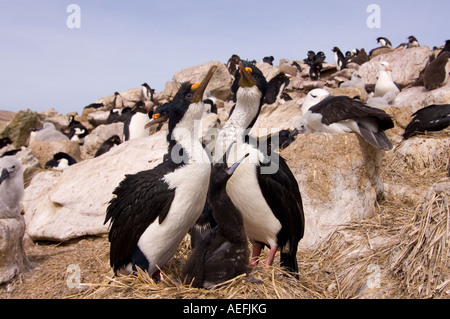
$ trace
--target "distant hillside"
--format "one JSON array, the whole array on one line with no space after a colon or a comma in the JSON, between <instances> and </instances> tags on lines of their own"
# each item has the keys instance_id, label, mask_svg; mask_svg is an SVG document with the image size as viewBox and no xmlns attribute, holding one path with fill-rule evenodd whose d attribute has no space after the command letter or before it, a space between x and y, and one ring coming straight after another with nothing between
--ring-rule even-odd
<instances>
[{"instance_id":1,"label":"distant hillside","mask_svg":"<svg viewBox=\"0 0 450 319\"><path fill-rule=\"evenodd\" d=\"M6 126L13 117L14 117L15 113L10 111L4 111L0 110L0 132L3 131Z\"/></svg>"}]
</instances>

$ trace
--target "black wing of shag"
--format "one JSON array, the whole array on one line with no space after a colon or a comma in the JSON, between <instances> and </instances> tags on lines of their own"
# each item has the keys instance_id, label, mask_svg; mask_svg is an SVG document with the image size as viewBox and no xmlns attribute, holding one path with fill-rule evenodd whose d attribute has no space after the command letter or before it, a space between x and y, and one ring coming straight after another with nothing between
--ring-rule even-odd
<instances>
[{"instance_id":1,"label":"black wing of shag","mask_svg":"<svg viewBox=\"0 0 450 319\"><path fill-rule=\"evenodd\" d=\"M305 221L302 200L297 181L283 158L279 155L278 160L279 168L275 174L261 174L261 168L258 166L258 181L263 195L275 216L280 222L282 227L277 236L278 243L281 248L280 259L280 265L285 268L297 278L298 278L297 250L299 241L303 238L304 234ZM261 163L261 166L266 166L271 164L270 162L266 164Z\"/></svg>"},{"instance_id":2,"label":"black wing of shag","mask_svg":"<svg viewBox=\"0 0 450 319\"><path fill-rule=\"evenodd\" d=\"M297 181L283 158L279 155L278 160L278 169L276 173L272 174L261 174L261 167L268 166L275 163L262 163L257 172L259 185L263 195L276 218L280 221L282 228L278 235L280 246L289 241L291 248L296 250L296 244L303 238L304 232L304 216L302 200Z\"/></svg>"},{"instance_id":3,"label":"black wing of shag","mask_svg":"<svg viewBox=\"0 0 450 319\"><path fill-rule=\"evenodd\" d=\"M116 270L127 264L130 260L132 254L136 247L141 236L149 226L159 217L159 223L163 222L169 211L175 195L175 190L170 188L163 178L166 174L174 171L179 166L170 161L166 161L158 166L151 170L143 171L133 175L126 175L125 178L113 192L115 196L110 202L106 213L105 224L109 221L111 221L109 236L109 240L111 244L110 251L110 262L112 267Z\"/></svg>"}]
</instances>

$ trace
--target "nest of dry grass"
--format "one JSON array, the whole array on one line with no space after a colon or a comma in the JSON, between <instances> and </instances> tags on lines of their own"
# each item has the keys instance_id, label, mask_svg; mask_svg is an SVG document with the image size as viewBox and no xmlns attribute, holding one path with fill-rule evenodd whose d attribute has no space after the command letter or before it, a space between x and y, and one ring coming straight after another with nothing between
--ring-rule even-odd
<instances>
[{"instance_id":1,"label":"nest of dry grass","mask_svg":"<svg viewBox=\"0 0 450 319\"><path fill-rule=\"evenodd\" d=\"M298 281L283 270L277 267L267 267L269 268L256 270L251 273L251 279L244 274L208 289L201 289L193 288L177 279L170 273L162 273L164 277L163 282L157 283L149 276L147 272L139 271L136 276L114 277L116 278L107 277L105 282L98 284L84 284L91 288L88 292L76 297L97 299L102 298L163 299L272 299L276 298L281 299L289 299L324 298L307 287L307 282Z\"/></svg>"},{"instance_id":2,"label":"nest of dry grass","mask_svg":"<svg viewBox=\"0 0 450 319\"><path fill-rule=\"evenodd\" d=\"M401 243L397 244L394 249L399 251L391 267L392 271L401 278L408 296L413 298L437 296L450 291L450 191L450 182L446 180L436 184L431 188L426 197L424 203L418 206L412 220L401 230Z\"/></svg>"},{"instance_id":3,"label":"nest of dry grass","mask_svg":"<svg viewBox=\"0 0 450 319\"><path fill-rule=\"evenodd\" d=\"M135 276L114 277L109 264L109 245L106 236L98 238L93 237L62 245L35 244L26 251L35 267L34 272L24 274L9 285L0 288L2 298L60 298L83 299L313 299L392 298L450 298L449 249L449 180L446 184L432 188L421 204L414 208L385 203L377 207L377 212L370 218L340 226L317 250L300 250L298 254L299 281L286 273L277 263L272 267L256 268L247 275L242 275L207 290L193 288L179 279L183 265L190 253L189 236L185 238L176 255L163 269L163 281L157 284L146 272L141 271ZM66 268L71 264L79 264L81 269L81 282L78 288L71 289L66 285L70 275ZM267 250L261 257L266 258Z\"/></svg>"},{"instance_id":4,"label":"nest of dry grass","mask_svg":"<svg viewBox=\"0 0 450 319\"><path fill-rule=\"evenodd\" d=\"M144 271L139 270L136 275L114 277L111 271L103 275L103 280L95 283L86 282L80 285L80 292L67 298L103 299L107 298L156 299L321 299L330 297L322 286L318 285L308 272L309 267L303 266L300 272L300 280L296 279L276 264L270 267L259 267L246 274L242 275L208 289L202 289L194 288L180 279L182 268L190 253L190 243L189 236L186 237L174 258L161 270L162 276L162 281L158 283ZM267 258L265 251L261 258Z\"/></svg>"}]
</instances>

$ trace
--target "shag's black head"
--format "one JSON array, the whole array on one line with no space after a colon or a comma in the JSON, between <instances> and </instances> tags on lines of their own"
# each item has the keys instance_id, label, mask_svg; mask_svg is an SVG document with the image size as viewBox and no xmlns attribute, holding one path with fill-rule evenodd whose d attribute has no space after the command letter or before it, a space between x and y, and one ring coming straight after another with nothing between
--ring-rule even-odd
<instances>
[{"instance_id":1,"label":"shag's black head","mask_svg":"<svg viewBox=\"0 0 450 319\"><path fill-rule=\"evenodd\" d=\"M172 132L176 125L181 121L189 107L193 102L192 100L194 96L196 90L198 86L189 82L183 82L181 86L174 98L171 104L169 111L169 132Z\"/></svg>"},{"instance_id":2,"label":"shag's black head","mask_svg":"<svg viewBox=\"0 0 450 319\"><path fill-rule=\"evenodd\" d=\"M171 134L176 126L183 118L186 112L191 104L196 103L202 102L205 90L209 83L212 77L217 69L217 66L212 66L205 77L201 83L197 83L193 84L189 82L185 82L181 84L181 86L170 104L169 111L169 131L168 138L170 138ZM153 125L161 122L165 120L162 116L158 118L154 119L146 125L148 126Z\"/></svg>"},{"instance_id":3,"label":"shag's black head","mask_svg":"<svg viewBox=\"0 0 450 319\"><path fill-rule=\"evenodd\" d=\"M414 36L410 36L408 37L409 43L411 43L415 41L419 42L418 41Z\"/></svg>"},{"instance_id":4,"label":"shag's black head","mask_svg":"<svg viewBox=\"0 0 450 319\"><path fill-rule=\"evenodd\" d=\"M335 47L331 50L334 52L340 52L340 49L337 47Z\"/></svg>"},{"instance_id":5,"label":"shag's black head","mask_svg":"<svg viewBox=\"0 0 450 319\"><path fill-rule=\"evenodd\" d=\"M236 95L239 88L243 88L256 86L262 93L263 99L267 91L267 82L262 72L253 64L249 62L245 61L241 61L239 64L239 68L235 74L235 80L232 86L232 92Z\"/></svg>"},{"instance_id":6,"label":"shag's black head","mask_svg":"<svg viewBox=\"0 0 450 319\"><path fill-rule=\"evenodd\" d=\"M171 102L168 102L155 108L154 111L150 111L149 115L150 114L153 120L158 120L161 122L166 121L168 118L171 105ZM152 126L154 124L153 122Z\"/></svg>"}]
</instances>

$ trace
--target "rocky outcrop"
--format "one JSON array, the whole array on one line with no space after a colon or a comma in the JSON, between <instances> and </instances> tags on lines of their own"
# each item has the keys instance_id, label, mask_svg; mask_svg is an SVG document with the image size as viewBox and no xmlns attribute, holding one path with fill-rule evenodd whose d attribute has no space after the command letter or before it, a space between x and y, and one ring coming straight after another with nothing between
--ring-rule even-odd
<instances>
[{"instance_id":1,"label":"rocky outcrop","mask_svg":"<svg viewBox=\"0 0 450 319\"><path fill-rule=\"evenodd\" d=\"M118 92L120 95L122 102L120 106L116 106L119 108L128 107L132 107L138 102L142 100L142 88L134 88ZM111 95L97 99L96 103L102 103L103 107L98 110L108 111L114 108L114 103L115 95L111 93ZM83 109L83 111L86 115L92 112L96 112L96 109Z\"/></svg>"},{"instance_id":2,"label":"rocky outcrop","mask_svg":"<svg viewBox=\"0 0 450 319\"><path fill-rule=\"evenodd\" d=\"M317 248L330 234L340 226L355 220L359 220L369 217L375 210L375 202L381 189L379 178L379 172L384 152L369 145L355 134L320 135L316 134L298 135L295 142L280 153L286 160L297 180L302 195L305 217L305 235L300 243L300 247L311 249Z\"/></svg>"},{"instance_id":3,"label":"rocky outcrop","mask_svg":"<svg viewBox=\"0 0 450 319\"><path fill-rule=\"evenodd\" d=\"M22 146L26 146L28 142L30 134L32 128L39 127L40 125L40 121L37 113L30 110L24 110L16 113L14 117L5 128L0 135L0 137L9 137L13 142L14 147L19 148Z\"/></svg>"},{"instance_id":4,"label":"rocky outcrop","mask_svg":"<svg viewBox=\"0 0 450 319\"><path fill-rule=\"evenodd\" d=\"M422 108L435 104L450 104L450 80L446 85L442 87L432 91L427 90L422 86L413 87L407 88L400 92L397 96L395 103L396 106L402 106L409 107L411 111L415 112Z\"/></svg>"},{"instance_id":5,"label":"rocky outcrop","mask_svg":"<svg viewBox=\"0 0 450 319\"><path fill-rule=\"evenodd\" d=\"M41 168L39 161L33 154L30 148L24 147L20 148L22 149L14 156L22 163L23 171L24 169L23 175L25 187L28 186L29 183L37 171L39 171Z\"/></svg>"},{"instance_id":6,"label":"rocky outcrop","mask_svg":"<svg viewBox=\"0 0 450 319\"><path fill-rule=\"evenodd\" d=\"M366 101L368 100L369 96L365 90L366 89L364 89L360 87L347 87L345 88L326 88L326 90L330 92L332 95L337 96L346 96L352 98L356 98L361 100Z\"/></svg>"},{"instance_id":7,"label":"rocky outcrop","mask_svg":"<svg viewBox=\"0 0 450 319\"><path fill-rule=\"evenodd\" d=\"M420 73L425 67L431 54L431 50L426 46L421 46L423 47L412 48L405 50L398 50L385 54L380 55L363 64L359 69L359 74L367 85L375 85L377 81L378 68L378 64L383 61L387 61L393 70L392 77L395 82L404 87L413 83L418 78Z\"/></svg>"}]
</instances>

